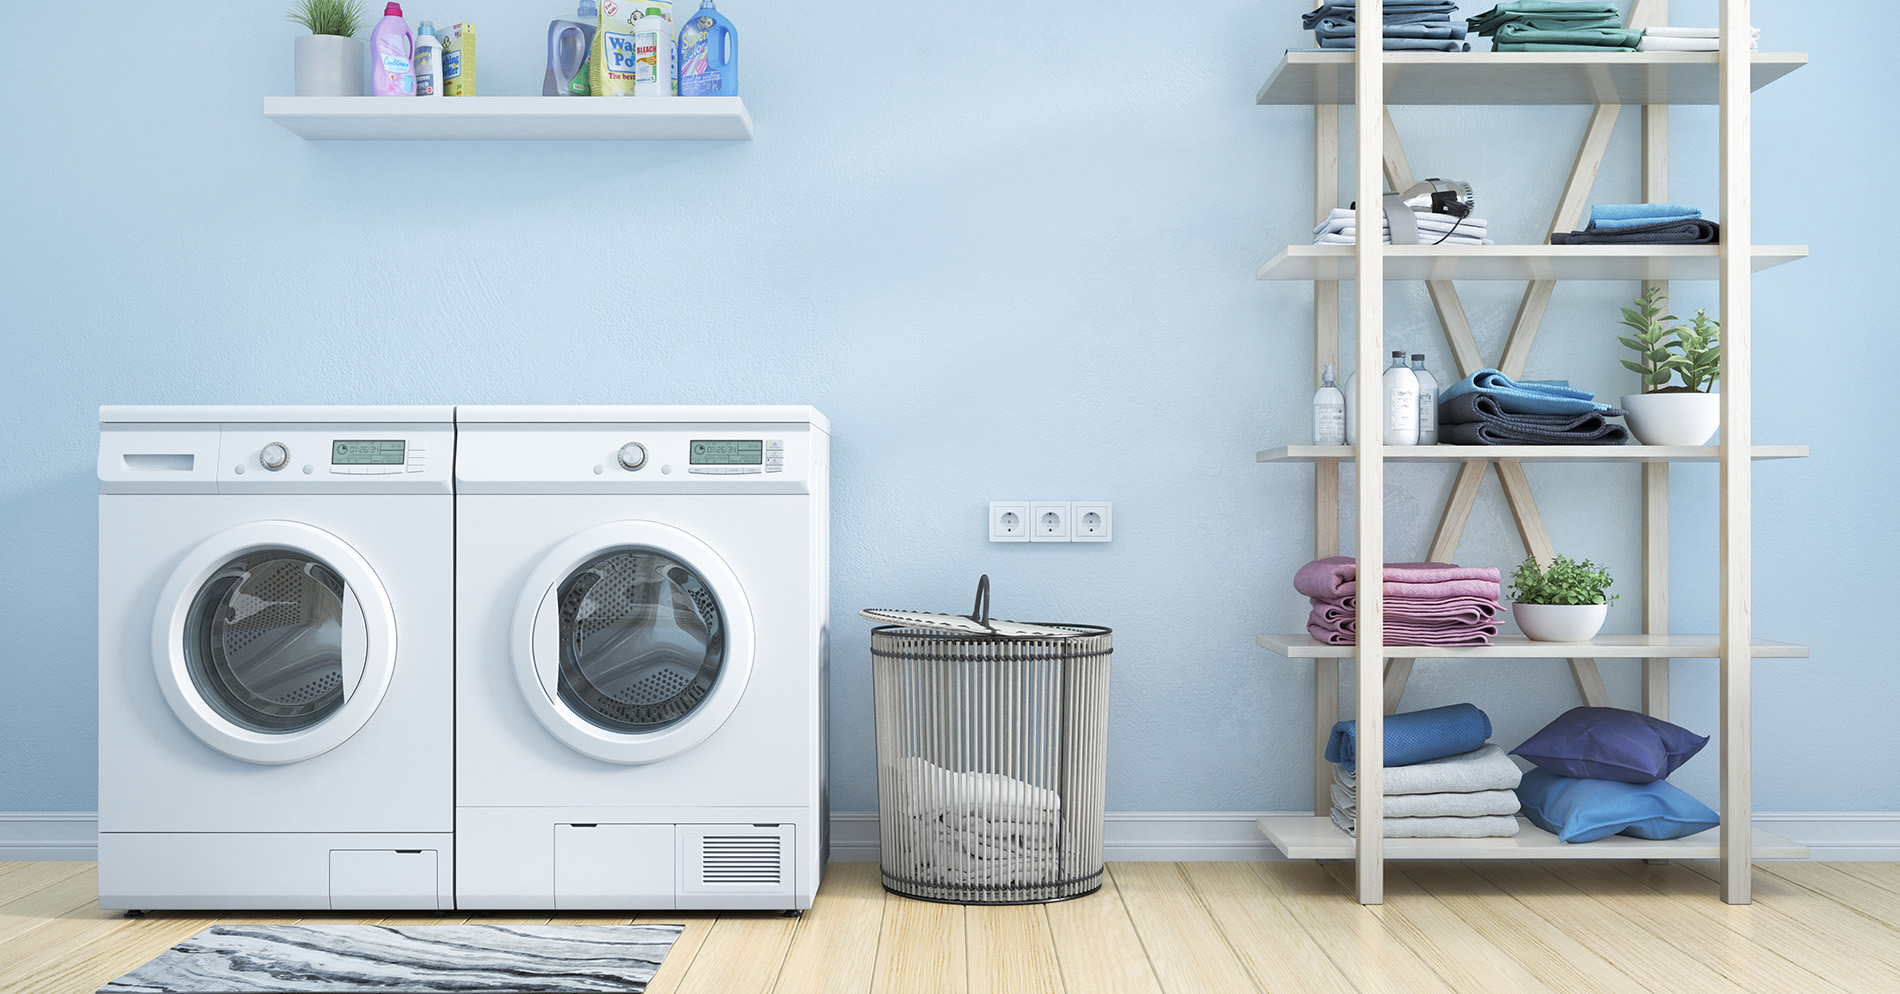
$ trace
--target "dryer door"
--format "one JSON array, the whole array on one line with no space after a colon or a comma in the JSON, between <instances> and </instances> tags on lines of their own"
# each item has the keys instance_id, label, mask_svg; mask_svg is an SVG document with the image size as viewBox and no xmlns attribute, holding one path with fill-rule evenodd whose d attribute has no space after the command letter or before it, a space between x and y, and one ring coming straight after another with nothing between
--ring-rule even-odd
<instances>
[{"instance_id":1,"label":"dryer door","mask_svg":"<svg viewBox=\"0 0 1900 994\"><path fill-rule=\"evenodd\" d=\"M514 624L516 677L532 711L550 732L574 750L601 761L632 765L660 761L694 748L718 730L735 710L750 678L754 641L751 612L736 574L707 544L677 528L649 521L622 521L595 527L561 544L533 571Z\"/></svg>"},{"instance_id":2,"label":"dryer door","mask_svg":"<svg viewBox=\"0 0 1900 994\"><path fill-rule=\"evenodd\" d=\"M336 536L302 523L265 520L238 526L208 539L185 557L162 592L154 628L154 662L159 683L174 714L200 741L233 758L262 765L306 761L337 747L363 727L379 707L394 672L395 616L382 585L363 557Z\"/></svg>"}]
</instances>

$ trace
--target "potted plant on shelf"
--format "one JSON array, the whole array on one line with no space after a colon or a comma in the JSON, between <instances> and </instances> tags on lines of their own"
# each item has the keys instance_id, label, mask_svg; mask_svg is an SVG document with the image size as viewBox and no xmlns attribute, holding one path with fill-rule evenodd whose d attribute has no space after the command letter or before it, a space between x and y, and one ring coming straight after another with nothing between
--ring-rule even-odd
<instances>
[{"instance_id":1,"label":"potted plant on shelf","mask_svg":"<svg viewBox=\"0 0 1900 994\"><path fill-rule=\"evenodd\" d=\"M1534 641L1582 643L1593 639L1606 621L1608 606L1617 598L1607 592L1614 582L1608 571L1587 560L1580 563L1562 555L1555 557L1549 566L1541 568L1534 557L1527 557L1512 576L1512 613L1523 635Z\"/></svg>"},{"instance_id":2,"label":"potted plant on shelf","mask_svg":"<svg viewBox=\"0 0 1900 994\"><path fill-rule=\"evenodd\" d=\"M1697 446L1706 444L1720 426L1720 403L1714 389L1720 370L1719 324L1700 309L1689 327L1670 324L1678 318L1662 313L1667 304L1656 287L1635 300L1636 308L1622 308L1622 323L1636 333L1618 339L1639 356L1638 360L1623 359L1623 365L1641 375L1642 393L1619 398L1630 428L1640 442L1647 445L1678 445Z\"/></svg>"},{"instance_id":3,"label":"potted plant on shelf","mask_svg":"<svg viewBox=\"0 0 1900 994\"><path fill-rule=\"evenodd\" d=\"M364 9L361 0L298 0L287 18L309 29L311 34L297 38L295 44L295 92L297 96L363 96L365 87L364 51L362 43L353 37L364 21Z\"/></svg>"}]
</instances>

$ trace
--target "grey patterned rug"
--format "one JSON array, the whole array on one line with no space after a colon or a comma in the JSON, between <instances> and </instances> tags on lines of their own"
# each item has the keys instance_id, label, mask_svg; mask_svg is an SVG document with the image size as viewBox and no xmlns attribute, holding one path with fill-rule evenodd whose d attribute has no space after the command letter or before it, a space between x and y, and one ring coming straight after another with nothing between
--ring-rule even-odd
<instances>
[{"instance_id":1,"label":"grey patterned rug","mask_svg":"<svg viewBox=\"0 0 1900 994\"><path fill-rule=\"evenodd\" d=\"M150 962L100 989L100 994L262 994L266 992L456 994L596 994L641 994L681 932L679 925L524 926L467 924L402 926L317 924L303 925L216 926L195 935Z\"/></svg>"}]
</instances>

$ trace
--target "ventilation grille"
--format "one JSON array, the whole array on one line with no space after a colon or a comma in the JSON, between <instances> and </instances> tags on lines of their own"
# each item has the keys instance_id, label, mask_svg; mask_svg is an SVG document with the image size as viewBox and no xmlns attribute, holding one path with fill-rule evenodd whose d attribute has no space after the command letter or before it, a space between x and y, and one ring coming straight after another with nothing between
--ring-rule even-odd
<instances>
[{"instance_id":1,"label":"ventilation grille","mask_svg":"<svg viewBox=\"0 0 1900 994\"><path fill-rule=\"evenodd\" d=\"M701 882L707 885L776 888L782 886L783 840L777 836L706 835L702 840Z\"/></svg>"}]
</instances>

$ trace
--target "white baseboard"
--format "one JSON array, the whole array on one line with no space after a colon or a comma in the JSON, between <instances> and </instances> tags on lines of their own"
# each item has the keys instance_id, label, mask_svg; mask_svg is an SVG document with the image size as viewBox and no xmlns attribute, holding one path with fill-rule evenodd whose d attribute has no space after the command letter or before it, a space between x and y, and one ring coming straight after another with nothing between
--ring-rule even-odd
<instances>
[{"instance_id":1,"label":"white baseboard","mask_svg":"<svg viewBox=\"0 0 1900 994\"><path fill-rule=\"evenodd\" d=\"M1268 860L1281 858L1255 828L1255 819L1270 812L1108 812L1105 830L1105 855L1111 861L1211 861ZM1829 861L1900 860L1900 812L1758 812L1755 825L1809 847L1812 859ZM96 858L97 817L95 813L0 812L0 861L51 860L88 861ZM878 857L878 825L876 812L834 812L831 821L831 858L835 861L875 861Z\"/></svg>"}]
</instances>

